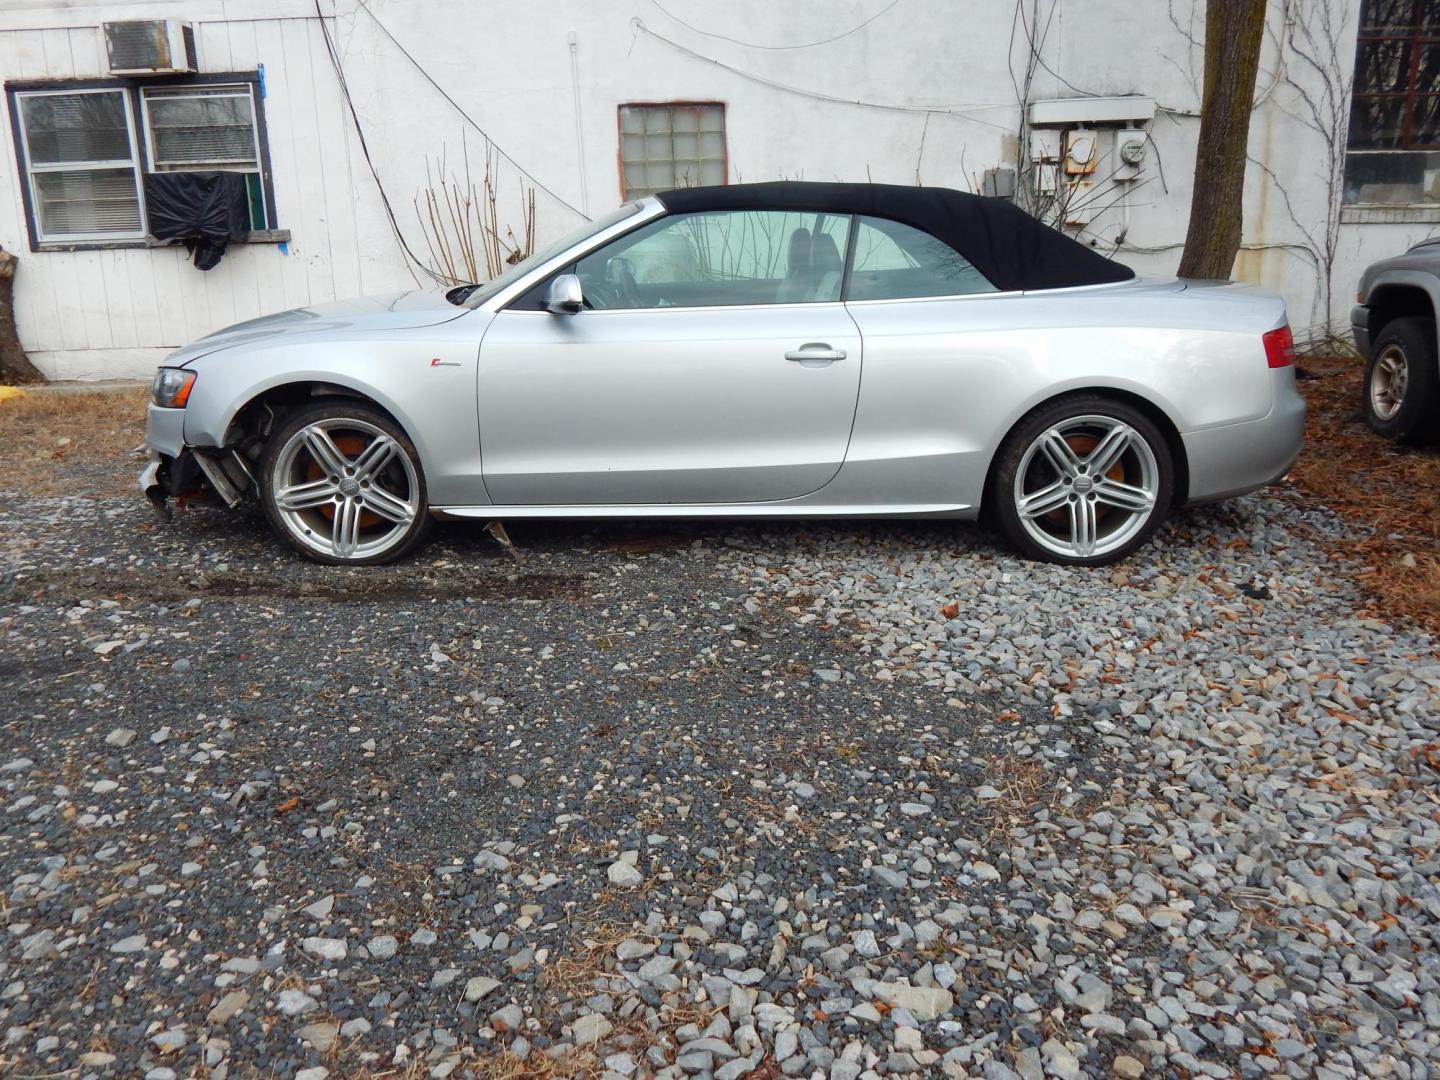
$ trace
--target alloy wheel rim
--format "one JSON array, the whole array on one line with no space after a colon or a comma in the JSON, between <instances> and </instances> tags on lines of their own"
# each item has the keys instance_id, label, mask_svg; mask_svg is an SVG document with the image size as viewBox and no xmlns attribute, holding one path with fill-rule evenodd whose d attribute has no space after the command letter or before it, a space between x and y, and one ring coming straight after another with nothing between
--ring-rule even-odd
<instances>
[{"instance_id":1,"label":"alloy wheel rim","mask_svg":"<svg viewBox=\"0 0 1440 1080\"><path fill-rule=\"evenodd\" d=\"M1047 551L1069 558L1091 558L1105 555L1125 545L1145 527L1155 511L1159 481L1159 467L1151 446L1135 428L1111 416L1087 415L1064 420L1043 431L1027 448L1017 471L1012 496L1019 519L1028 536Z\"/></svg>"},{"instance_id":2,"label":"alloy wheel rim","mask_svg":"<svg viewBox=\"0 0 1440 1080\"><path fill-rule=\"evenodd\" d=\"M1408 368L1403 351L1398 347L1393 345L1386 348L1377 358L1371 377L1369 391L1372 410L1380 420L1390 420L1398 413L1403 404L1408 385Z\"/></svg>"},{"instance_id":3,"label":"alloy wheel rim","mask_svg":"<svg viewBox=\"0 0 1440 1080\"><path fill-rule=\"evenodd\" d=\"M414 464L399 443L380 428L361 419L339 418L317 421L297 431L278 452L272 476L272 503L281 521L298 542L320 554L342 560L358 560L384 554L404 540L419 513L420 486Z\"/></svg>"}]
</instances>

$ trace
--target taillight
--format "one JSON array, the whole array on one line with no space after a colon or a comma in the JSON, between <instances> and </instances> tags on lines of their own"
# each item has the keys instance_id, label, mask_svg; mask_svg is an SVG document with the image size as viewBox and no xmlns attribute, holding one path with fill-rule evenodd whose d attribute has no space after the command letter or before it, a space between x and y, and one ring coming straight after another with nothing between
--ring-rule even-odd
<instances>
[{"instance_id":1,"label":"taillight","mask_svg":"<svg viewBox=\"0 0 1440 1080\"><path fill-rule=\"evenodd\" d=\"M1293 365L1295 361L1294 343L1291 329L1287 325L1268 332L1262 336L1268 367L1272 369L1285 368Z\"/></svg>"}]
</instances>

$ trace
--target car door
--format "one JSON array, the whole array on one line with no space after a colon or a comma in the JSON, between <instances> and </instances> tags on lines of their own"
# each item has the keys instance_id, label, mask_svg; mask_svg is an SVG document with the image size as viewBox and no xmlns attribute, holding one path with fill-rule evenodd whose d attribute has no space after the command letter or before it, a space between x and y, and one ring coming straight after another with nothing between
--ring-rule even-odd
<instances>
[{"instance_id":1,"label":"car door","mask_svg":"<svg viewBox=\"0 0 1440 1080\"><path fill-rule=\"evenodd\" d=\"M1034 333L1028 326L1022 293L998 291L965 257L938 238L909 225L861 215L856 219L846 294L847 306L866 343L865 387L848 451L850 463L837 485L861 485L861 491L883 490L885 499L894 503L978 505L998 424L1014 395L1014 379L1027 366L1019 361Z\"/></svg>"},{"instance_id":2,"label":"car door","mask_svg":"<svg viewBox=\"0 0 1440 1080\"><path fill-rule=\"evenodd\" d=\"M792 499L814 492L833 478L844 460L860 386L861 338L839 295L850 216L772 211L726 211L667 216L651 222L564 268L578 274L586 300L576 314L551 314L542 308L543 281L494 318L480 346L478 412L485 488L497 505L724 504Z\"/></svg>"}]
</instances>

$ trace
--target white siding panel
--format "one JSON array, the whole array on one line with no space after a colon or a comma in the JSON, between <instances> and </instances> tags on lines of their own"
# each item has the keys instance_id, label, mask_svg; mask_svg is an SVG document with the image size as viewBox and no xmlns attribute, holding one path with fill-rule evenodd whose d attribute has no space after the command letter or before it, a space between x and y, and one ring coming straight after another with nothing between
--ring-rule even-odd
<instances>
[{"instance_id":1,"label":"white siding panel","mask_svg":"<svg viewBox=\"0 0 1440 1080\"><path fill-rule=\"evenodd\" d=\"M202 70L223 72L235 70L232 56L230 40L230 23L203 23L196 27L197 47L197 55Z\"/></svg>"},{"instance_id":2,"label":"white siding panel","mask_svg":"<svg viewBox=\"0 0 1440 1080\"><path fill-rule=\"evenodd\" d=\"M91 77L104 75L106 67L106 60L100 33L98 27L76 27L68 31L72 70L77 77Z\"/></svg>"},{"instance_id":3,"label":"white siding panel","mask_svg":"<svg viewBox=\"0 0 1440 1080\"><path fill-rule=\"evenodd\" d=\"M181 275L189 269L184 248L167 247L146 252L151 280L154 288L157 313L158 340L149 343L172 348L179 347L196 336L190 332L190 323L186 309L186 300L181 287Z\"/></svg>"},{"instance_id":4,"label":"white siding panel","mask_svg":"<svg viewBox=\"0 0 1440 1080\"><path fill-rule=\"evenodd\" d=\"M17 77L24 79L33 79L42 78L48 75L43 39L43 32L27 32L13 35L16 50L14 71Z\"/></svg>"},{"instance_id":5,"label":"white siding panel","mask_svg":"<svg viewBox=\"0 0 1440 1080\"><path fill-rule=\"evenodd\" d=\"M131 251L124 250L99 251L99 269L105 288L109 333L106 348L133 348L145 343L139 338L131 268Z\"/></svg>"},{"instance_id":6,"label":"white siding panel","mask_svg":"<svg viewBox=\"0 0 1440 1080\"><path fill-rule=\"evenodd\" d=\"M113 311L109 296L109 285L103 262L106 251L83 251L70 254L66 260L74 267L80 295L79 315L86 347L95 350L108 350L115 346L111 331Z\"/></svg>"},{"instance_id":7,"label":"white siding panel","mask_svg":"<svg viewBox=\"0 0 1440 1080\"><path fill-rule=\"evenodd\" d=\"M217 320L212 310L211 289L207 287L205 275L194 267L192 259L183 245L174 245L169 253L177 268L176 279L177 287L176 299L185 321L185 341L210 333L226 324Z\"/></svg>"},{"instance_id":8,"label":"white siding panel","mask_svg":"<svg viewBox=\"0 0 1440 1080\"><path fill-rule=\"evenodd\" d=\"M38 32L45 59L45 73L47 77L70 78L76 76L70 42L70 32L65 29L50 29Z\"/></svg>"},{"instance_id":9,"label":"white siding panel","mask_svg":"<svg viewBox=\"0 0 1440 1080\"><path fill-rule=\"evenodd\" d=\"M323 161L318 139L318 111L316 106L314 76L308 33L303 24L285 23L280 27L287 80L285 99L295 137L287 148L292 155L301 181L296 192L300 219L306 226L304 234L297 236L292 251L299 260L306 277L309 302L318 303L334 299L329 215L323 183Z\"/></svg>"},{"instance_id":10,"label":"white siding panel","mask_svg":"<svg viewBox=\"0 0 1440 1080\"><path fill-rule=\"evenodd\" d=\"M294 147L310 138L310 130L297 131L294 80L287 64L281 22L253 23L256 47L255 60L266 65L267 96L265 105L279 226L290 229L293 239L286 254L279 253L278 273L284 300L281 310L311 303L310 283L300 254L323 227L323 221L312 222L306 215L302 195L308 184L308 177L302 179L300 156Z\"/></svg>"},{"instance_id":11,"label":"white siding panel","mask_svg":"<svg viewBox=\"0 0 1440 1080\"><path fill-rule=\"evenodd\" d=\"M329 238L329 296L334 297L353 296L359 292L358 242L355 227L354 198L348 159L350 117L326 48L323 32L318 22L288 24L306 37L308 55L311 59L311 83L321 167L319 179L323 194Z\"/></svg>"},{"instance_id":12,"label":"white siding panel","mask_svg":"<svg viewBox=\"0 0 1440 1080\"><path fill-rule=\"evenodd\" d=\"M131 312L130 333L127 340L117 340L117 346L131 348L152 347L162 343L164 339L160 336L159 319L155 282L155 261L148 250L126 250L117 253L117 273L123 277L127 288Z\"/></svg>"}]
</instances>

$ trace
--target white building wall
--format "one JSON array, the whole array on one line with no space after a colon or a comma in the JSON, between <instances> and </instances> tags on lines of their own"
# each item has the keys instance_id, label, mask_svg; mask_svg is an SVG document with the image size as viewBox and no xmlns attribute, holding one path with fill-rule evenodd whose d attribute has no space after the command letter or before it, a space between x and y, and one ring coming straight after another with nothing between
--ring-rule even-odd
<instances>
[{"instance_id":1,"label":"white building wall","mask_svg":"<svg viewBox=\"0 0 1440 1080\"><path fill-rule=\"evenodd\" d=\"M726 103L730 179L872 180L972 188L987 167L1015 164L1020 124L1016 85L1030 54L1025 32L1045 31L1030 97L1143 94L1159 103L1145 175L1081 236L1110 253L1123 226L1128 246L1117 256L1144 273L1174 273L1185 232L1192 186L1201 63L1203 0L1199 0L951 0L792 0L665 0L664 9L648 0L321 0L381 182L411 249L426 252L414 202L426 182L426 165L444 153L454 168L466 147L478 182L485 141L427 81L420 67L553 197L536 193L540 240L565 232L582 220L575 207L598 212L620 201L616 106L635 101L714 100ZM342 98L313 0L0 0L0 72L6 80L104 76L100 21L171 16L196 22L202 72L264 69L269 150L280 226L292 234L289 244L233 245L216 270L197 272L181 248L30 253L13 145L0 152L0 245L21 255L16 314L23 343L46 373L67 379L146 374L168 350L232 322L342 296L414 287L423 278L401 253ZM1344 319L1363 264L1431 233L1431 223L1345 224L1337 232L1330 311L1309 248L1330 202L1325 141L1298 119L1313 73L1283 46L1294 20L1328 2L1342 78L1350 77L1358 0L1292 0L1272 5L1247 181L1246 244L1235 273L1283 291L1297 329ZM519 226L521 174L501 165L501 219ZM809 48L759 49L711 34L774 46L816 42L882 13L858 32ZM412 55L413 63L380 31L381 22Z\"/></svg>"}]
</instances>

